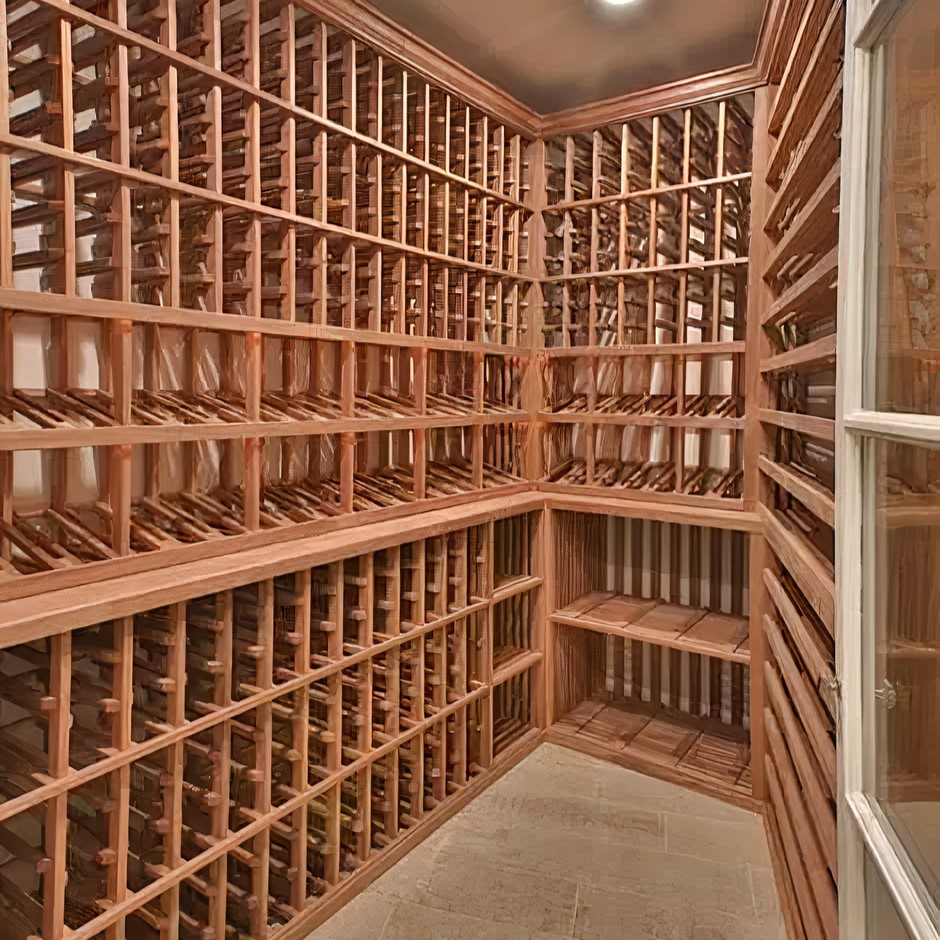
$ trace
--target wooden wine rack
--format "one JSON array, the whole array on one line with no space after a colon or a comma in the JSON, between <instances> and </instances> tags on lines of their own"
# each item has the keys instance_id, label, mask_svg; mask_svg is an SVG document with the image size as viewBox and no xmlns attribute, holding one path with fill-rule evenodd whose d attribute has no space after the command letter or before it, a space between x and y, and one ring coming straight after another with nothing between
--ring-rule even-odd
<instances>
[{"instance_id":1,"label":"wooden wine rack","mask_svg":"<svg viewBox=\"0 0 940 940\"><path fill-rule=\"evenodd\" d=\"M765 221L759 238L755 238L753 315L760 318L759 446L754 454L759 470L760 511L765 542L752 557L753 617L765 639L763 724L768 751L762 758L768 803L765 817L790 935L795 938L836 938L839 933L837 885L835 631L835 412L836 295L839 251L840 135L842 123L842 60L845 37L845 3L811 1L790 3L771 69L771 85L759 91L755 125L761 145L755 148L755 207Z\"/></svg>"},{"instance_id":2,"label":"wooden wine rack","mask_svg":"<svg viewBox=\"0 0 940 940\"><path fill-rule=\"evenodd\" d=\"M753 64L558 115L537 115L356 0L176 0L9 0L0 11L0 746L0 935L45 940L283 938L305 935L541 741L549 739L754 809L764 808L792 937L832 937L836 914L833 704L816 690L833 679L833 400L842 0L773 0Z\"/></svg>"},{"instance_id":3,"label":"wooden wine rack","mask_svg":"<svg viewBox=\"0 0 940 940\"><path fill-rule=\"evenodd\" d=\"M445 505L491 488L520 486L525 414L510 404L500 360L518 356L528 343L528 138L423 79L298 4L238 2L218 30L218 3L151 4L125 9L123 3L7 4L2 90L11 100L4 133L3 347L0 574L6 596L41 588L64 568L75 582L210 552L268 545L265 536L295 537L344 513L414 511L417 505ZM466 378L462 403L450 409L428 392L428 357L450 356Z\"/></svg>"},{"instance_id":4,"label":"wooden wine rack","mask_svg":"<svg viewBox=\"0 0 940 940\"><path fill-rule=\"evenodd\" d=\"M729 99L545 140L547 182L544 339L548 357L545 465L547 488L602 488L605 494L717 505L741 504L743 496L742 430L744 413L746 320L752 130L750 97Z\"/></svg>"},{"instance_id":5,"label":"wooden wine rack","mask_svg":"<svg viewBox=\"0 0 940 940\"><path fill-rule=\"evenodd\" d=\"M174 935L301 936L412 841L423 820L449 815L477 791L481 782L529 751L538 737L534 671L542 659L537 621L543 572L539 512L510 515L508 505L490 506L478 524L454 528L429 518L432 535L403 543L390 525L363 553L340 556L230 588L191 596L182 587L168 604L74 627L5 647L0 653L3 772L0 778L0 874L9 936L93 937L116 932L135 937Z\"/></svg>"}]
</instances>

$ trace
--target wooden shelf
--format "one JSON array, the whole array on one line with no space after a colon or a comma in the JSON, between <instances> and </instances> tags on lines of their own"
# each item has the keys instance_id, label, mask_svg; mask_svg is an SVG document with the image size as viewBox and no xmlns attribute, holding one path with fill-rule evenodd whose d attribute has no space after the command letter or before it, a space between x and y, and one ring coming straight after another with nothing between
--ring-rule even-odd
<instances>
[{"instance_id":1,"label":"wooden shelf","mask_svg":"<svg viewBox=\"0 0 940 940\"><path fill-rule=\"evenodd\" d=\"M713 342L691 343L667 342L650 344L602 345L582 345L567 347L550 347L541 351L540 355L546 357L550 360L557 359L591 357L667 357L674 356L697 357L711 355L744 355L746 344L742 341L729 341L727 342Z\"/></svg>"},{"instance_id":2,"label":"wooden shelf","mask_svg":"<svg viewBox=\"0 0 940 940\"><path fill-rule=\"evenodd\" d=\"M655 188L642 189L576 201L555 203L544 209L543 213L549 215L578 209L617 205L656 196L682 192L690 189L717 186L750 180L752 175L749 171L706 180L697 180L662 186Z\"/></svg>"},{"instance_id":3,"label":"wooden shelf","mask_svg":"<svg viewBox=\"0 0 940 940\"><path fill-rule=\"evenodd\" d=\"M455 414L401 415L381 417L312 417L308 420L272 419L259 422L219 421L150 424L110 425L99 427L62 427L50 428L30 427L19 421L13 428L0 420L0 451L47 450L70 448L152 444L178 442L241 440L247 438L276 438L403 431L425 429L493 426L529 421L531 416L525 412L495 409L485 414Z\"/></svg>"},{"instance_id":4,"label":"wooden shelf","mask_svg":"<svg viewBox=\"0 0 940 940\"><path fill-rule=\"evenodd\" d=\"M719 507L710 506L703 514L698 503L685 504L653 499L626 499L598 488L575 487L569 488L541 483L538 490L544 494L546 508L621 518L656 521L699 526L706 529L761 533L761 526L756 513L745 510L739 501L723 501Z\"/></svg>"},{"instance_id":5,"label":"wooden shelf","mask_svg":"<svg viewBox=\"0 0 940 940\"><path fill-rule=\"evenodd\" d=\"M788 493L800 501L821 520L831 527L835 526L835 503L834 494L817 479L801 467L781 465L761 455L759 465L762 472Z\"/></svg>"},{"instance_id":6,"label":"wooden shelf","mask_svg":"<svg viewBox=\"0 0 940 940\"><path fill-rule=\"evenodd\" d=\"M507 494L523 495L530 489L526 483L499 484L505 475L493 469L485 474L483 489L471 489L469 471L443 467L431 469L426 499L403 499L390 494L383 508L365 506L370 497L359 488L361 509L340 513L333 501L324 505L320 494L314 500L301 489L286 488L274 491L272 510L296 497L306 521L290 519L278 513L264 530L239 532L232 512L219 509L211 518L187 524L188 532L184 542L167 533L160 537L160 545L117 557L82 517L75 521L67 508L62 514L72 525L61 533L65 549L51 552L49 537L34 534L39 527L63 525L55 516L14 520L5 534L22 542L33 572L25 575L8 563L0 569L0 600L44 594L54 589L103 580L129 572L142 572L238 552L249 552L277 543L392 519L401 519L470 502L482 495L495 498ZM99 507L96 517L100 526L108 523L108 512ZM211 519L217 519L222 530L215 535ZM335 496L336 486L323 490ZM172 514L174 509L167 505L164 510ZM217 502L210 497L207 506Z\"/></svg>"},{"instance_id":7,"label":"wooden shelf","mask_svg":"<svg viewBox=\"0 0 940 940\"><path fill-rule=\"evenodd\" d=\"M744 418L703 415L682 415L572 411L539 412L538 419L546 423L573 424L600 424L618 426L685 428L707 430L742 430L744 426Z\"/></svg>"},{"instance_id":8,"label":"wooden shelf","mask_svg":"<svg viewBox=\"0 0 940 940\"><path fill-rule=\"evenodd\" d=\"M102 569L89 565L62 573L57 589L0 600L0 646L44 636L50 629L70 629L96 623L110 616L127 616L158 605L161 600L171 604L189 597L221 591L234 584L285 575L306 565L312 567L346 556L391 547L401 542L402 512L393 512L364 526L355 523L351 516L312 526L305 534L289 540L276 532L251 536L254 541L267 534L264 551L251 550L229 553L219 550L218 541L200 546L197 558L181 563L171 549L164 550L170 557L165 570L171 574L157 578L147 563L154 555L120 558L111 567L112 577L106 580L96 574ZM410 516L409 531L415 538L425 538L453 526L476 526L493 520L495 525L519 512L532 513L542 508L543 499L536 493L515 492L503 495L487 493L483 498L441 506ZM41 584L45 576L37 576L36 583Z\"/></svg>"},{"instance_id":9,"label":"wooden shelf","mask_svg":"<svg viewBox=\"0 0 940 940\"><path fill-rule=\"evenodd\" d=\"M88 318L110 321L129 320L135 323L152 323L190 328L210 329L239 334L252 333L312 340L317 339L337 342L347 340L383 346L411 346L448 351L529 357L532 353L531 346L510 342L499 342L485 338L478 340L444 337L392 328L386 330L352 327L328 323L286 319L248 318L222 312L195 310L169 305L155 306L103 298L67 297L61 294L33 291L0 286L0 302L5 310L27 314Z\"/></svg>"},{"instance_id":10,"label":"wooden shelf","mask_svg":"<svg viewBox=\"0 0 940 940\"><path fill-rule=\"evenodd\" d=\"M613 268L609 270L582 272L565 275L550 276L544 279L543 283L557 283L561 284L569 282L609 278L614 279L642 278L649 275L696 272L713 272L717 269L747 265L748 257L736 257L692 262L679 262L672 264L641 266L629 268Z\"/></svg>"},{"instance_id":11,"label":"wooden shelf","mask_svg":"<svg viewBox=\"0 0 940 940\"><path fill-rule=\"evenodd\" d=\"M547 736L549 741L682 786L687 786L753 811L759 811L760 804L752 797L749 767L750 753L745 736L730 731L726 733L698 728L686 721L663 714L652 714L648 708L640 703L592 698L582 702L549 728Z\"/></svg>"},{"instance_id":12,"label":"wooden shelf","mask_svg":"<svg viewBox=\"0 0 940 940\"><path fill-rule=\"evenodd\" d=\"M653 600L601 591L590 591L550 615L553 621L629 639L749 665L750 659L747 618Z\"/></svg>"},{"instance_id":13,"label":"wooden shelf","mask_svg":"<svg viewBox=\"0 0 940 940\"><path fill-rule=\"evenodd\" d=\"M940 642L930 642L922 640L909 640L893 639L883 647L883 652L889 659L904 660L940 660Z\"/></svg>"},{"instance_id":14,"label":"wooden shelf","mask_svg":"<svg viewBox=\"0 0 940 940\"><path fill-rule=\"evenodd\" d=\"M763 408L758 412L761 422L778 428L797 431L812 437L833 443L835 434L834 421L828 417Z\"/></svg>"}]
</instances>

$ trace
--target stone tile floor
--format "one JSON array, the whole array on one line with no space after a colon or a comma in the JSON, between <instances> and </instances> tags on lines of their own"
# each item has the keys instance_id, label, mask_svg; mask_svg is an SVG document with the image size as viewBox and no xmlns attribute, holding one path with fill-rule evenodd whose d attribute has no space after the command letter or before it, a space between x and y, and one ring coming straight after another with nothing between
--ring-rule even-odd
<instances>
[{"instance_id":1,"label":"stone tile floor","mask_svg":"<svg viewBox=\"0 0 940 940\"><path fill-rule=\"evenodd\" d=\"M761 817L709 798L554 745L543 744L310 936L317 940L639 940L786 940Z\"/></svg>"}]
</instances>

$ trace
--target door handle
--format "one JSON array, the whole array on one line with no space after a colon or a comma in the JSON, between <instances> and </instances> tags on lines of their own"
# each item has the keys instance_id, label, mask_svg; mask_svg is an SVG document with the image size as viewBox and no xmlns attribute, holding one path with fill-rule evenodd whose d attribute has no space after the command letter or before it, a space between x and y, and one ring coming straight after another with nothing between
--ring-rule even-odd
<instances>
[{"instance_id":1,"label":"door handle","mask_svg":"<svg viewBox=\"0 0 940 940\"><path fill-rule=\"evenodd\" d=\"M887 710L893 709L897 704L898 699L897 690L891 681L885 678L881 686L875 689L874 694L874 699Z\"/></svg>"},{"instance_id":2,"label":"door handle","mask_svg":"<svg viewBox=\"0 0 940 940\"><path fill-rule=\"evenodd\" d=\"M885 678L881 686L875 689L874 694L875 700L887 710L891 710L898 706L905 709L910 705L912 690L910 686L903 682L892 683L889 679Z\"/></svg>"}]
</instances>

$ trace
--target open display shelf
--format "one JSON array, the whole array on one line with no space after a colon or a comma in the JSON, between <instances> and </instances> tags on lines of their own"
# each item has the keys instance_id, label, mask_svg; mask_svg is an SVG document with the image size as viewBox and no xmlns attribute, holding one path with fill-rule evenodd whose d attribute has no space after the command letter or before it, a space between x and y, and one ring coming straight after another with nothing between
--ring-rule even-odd
<instances>
[{"instance_id":1,"label":"open display shelf","mask_svg":"<svg viewBox=\"0 0 940 940\"><path fill-rule=\"evenodd\" d=\"M749 664L748 631L749 625L746 617L713 612L697 608L602 591L590 591L551 615L555 622L605 633L626 639L647 642L677 650L698 653L733 662Z\"/></svg>"},{"instance_id":2,"label":"open display shelf","mask_svg":"<svg viewBox=\"0 0 940 940\"><path fill-rule=\"evenodd\" d=\"M666 523L554 510L553 536L555 540L554 609L549 615L556 658L550 738L636 768L650 764L651 772L672 780L696 783L709 793L753 808L757 803L751 789L749 744L751 723L749 624L747 615L747 534Z\"/></svg>"},{"instance_id":3,"label":"open display shelf","mask_svg":"<svg viewBox=\"0 0 940 940\"><path fill-rule=\"evenodd\" d=\"M578 703L551 727L548 738L553 742L677 784L688 786L751 810L757 810L760 804L752 796L750 778L750 752L746 734L725 730L701 730L690 726L686 719L675 719L664 713L656 714L644 705L628 700L619 701L596 696Z\"/></svg>"}]
</instances>

